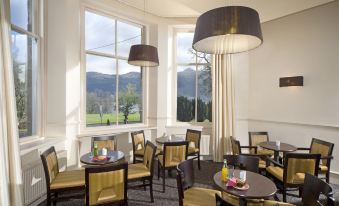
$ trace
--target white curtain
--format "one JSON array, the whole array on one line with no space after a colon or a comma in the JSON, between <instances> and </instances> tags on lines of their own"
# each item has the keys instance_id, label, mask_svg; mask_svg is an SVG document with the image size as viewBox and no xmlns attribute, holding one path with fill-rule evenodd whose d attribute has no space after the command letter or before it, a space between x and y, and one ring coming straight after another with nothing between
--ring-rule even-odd
<instances>
[{"instance_id":1,"label":"white curtain","mask_svg":"<svg viewBox=\"0 0 339 206\"><path fill-rule=\"evenodd\" d=\"M7 0L0 0L0 205L6 206L8 205L19 206L23 205L22 177L21 168L20 152L18 134L16 110L16 105L14 85L11 54L10 48L11 48L10 30L9 5Z\"/></svg>"},{"instance_id":2,"label":"white curtain","mask_svg":"<svg viewBox=\"0 0 339 206\"><path fill-rule=\"evenodd\" d=\"M219 162L223 161L223 155L231 152L231 147L230 138L233 134L234 128L234 90L232 72L232 59L231 55L213 55L212 74L212 118L213 127L212 125L213 147L214 147L213 154L213 160Z\"/></svg>"}]
</instances>

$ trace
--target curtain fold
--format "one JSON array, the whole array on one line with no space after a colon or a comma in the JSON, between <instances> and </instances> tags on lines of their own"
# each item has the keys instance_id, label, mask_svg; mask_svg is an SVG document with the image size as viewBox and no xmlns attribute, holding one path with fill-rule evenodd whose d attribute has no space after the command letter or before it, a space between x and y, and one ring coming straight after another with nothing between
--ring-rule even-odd
<instances>
[{"instance_id":1,"label":"curtain fold","mask_svg":"<svg viewBox=\"0 0 339 206\"><path fill-rule=\"evenodd\" d=\"M223 161L223 155L226 154L231 153L231 145L230 138L233 134L234 128L234 90L232 72L232 59L231 55L213 55L212 74L212 123L213 149L213 160L217 162Z\"/></svg>"},{"instance_id":2,"label":"curtain fold","mask_svg":"<svg viewBox=\"0 0 339 206\"><path fill-rule=\"evenodd\" d=\"M23 205L23 199L21 163L20 156L19 137L18 132L16 110L16 105L14 84L12 64L11 53L10 21L9 14L9 1L5 0L0 0L0 205L8 205L19 206Z\"/></svg>"}]
</instances>

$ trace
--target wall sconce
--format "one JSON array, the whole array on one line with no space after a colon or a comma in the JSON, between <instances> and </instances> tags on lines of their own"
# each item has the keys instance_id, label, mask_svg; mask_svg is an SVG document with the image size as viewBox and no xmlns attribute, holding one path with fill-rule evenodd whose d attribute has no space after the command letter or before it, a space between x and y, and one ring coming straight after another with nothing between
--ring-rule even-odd
<instances>
[{"instance_id":1,"label":"wall sconce","mask_svg":"<svg viewBox=\"0 0 339 206\"><path fill-rule=\"evenodd\" d=\"M281 87L296 86L303 86L303 76L296 76L292 77L284 77L280 78L279 86Z\"/></svg>"}]
</instances>

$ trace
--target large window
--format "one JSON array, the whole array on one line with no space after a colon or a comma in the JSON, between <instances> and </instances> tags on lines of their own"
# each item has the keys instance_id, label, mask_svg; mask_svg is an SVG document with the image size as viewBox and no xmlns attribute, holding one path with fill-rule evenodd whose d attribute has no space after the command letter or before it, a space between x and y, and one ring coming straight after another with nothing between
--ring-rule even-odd
<instances>
[{"instance_id":1,"label":"large window","mask_svg":"<svg viewBox=\"0 0 339 206\"><path fill-rule=\"evenodd\" d=\"M12 30L11 34L12 40L12 54L16 101L18 125L20 137L32 136L37 135L38 113L37 107L38 101L38 91L37 87L38 83L39 59L39 43L40 39L38 33L38 0L10 0L11 24Z\"/></svg>"},{"instance_id":2,"label":"large window","mask_svg":"<svg viewBox=\"0 0 339 206\"><path fill-rule=\"evenodd\" d=\"M140 44L142 41L143 26L137 25L121 21L112 17L98 14L87 10L85 13L85 31L86 87L86 125L91 127L96 126L115 125L124 124L141 123L143 120L142 110L143 112L143 90L142 86L143 78L143 71L141 67L132 66L127 63L130 47L135 44Z\"/></svg>"},{"instance_id":3,"label":"large window","mask_svg":"<svg viewBox=\"0 0 339 206\"><path fill-rule=\"evenodd\" d=\"M212 116L211 112L212 108L211 91L212 93L211 76L211 56L207 54L197 52L192 49L192 45L194 33L190 32L176 32L176 60L177 82L177 121L182 122L212 122Z\"/></svg>"}]
</instances>

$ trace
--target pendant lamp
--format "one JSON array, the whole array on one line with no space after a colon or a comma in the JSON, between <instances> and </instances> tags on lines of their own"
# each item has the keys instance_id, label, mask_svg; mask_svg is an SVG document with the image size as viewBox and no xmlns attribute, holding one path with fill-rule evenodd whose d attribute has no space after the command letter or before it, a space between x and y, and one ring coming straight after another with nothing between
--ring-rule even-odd
<instances>
[{"instance_id":1,"label":"pendant lamp","mask_svg":"<svg viewBox=\"0 0 339 206\"><path fill-rule=\"evenodd\" d=\"M128 64L134 65L137 66L150 67L154 67L159 65L159 62L157 48L153 46L149 45L141 44L136 44L138 45L133 45L131 46L129 55L128 60Z\"/></svg>"},{"instance_id":2,"label":"pendant lamp","mask_svg":"<svg viewBox=\"0 0 339 206\"><path fill-rule=\"evenodd\" d=\"M197 51L212 54L227 54L238 53L251 50L261 45L263 41L259 17L258 12L252 8L240 6L228 6L214 9L206 12L199 17L196 24L193 42L193 48Z\"/></svg>"},{"instance_id":3,"label":"pendant lamp","mask_svg":"<svg viewBox=\"0 0 339 206\"><path fill-rule=\"evenodd\" d=\"M135 66L150 67L154 67L159 66L158 52L156 47L150 45L142 44L136 44L138 45L133 45L131 46L129 55L128 60L128 64L134 65ZM145 20L146 6L146 0L144 0L144 18Z\"/></svg>"}]
</instances>

